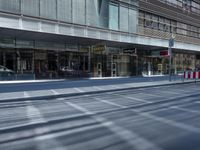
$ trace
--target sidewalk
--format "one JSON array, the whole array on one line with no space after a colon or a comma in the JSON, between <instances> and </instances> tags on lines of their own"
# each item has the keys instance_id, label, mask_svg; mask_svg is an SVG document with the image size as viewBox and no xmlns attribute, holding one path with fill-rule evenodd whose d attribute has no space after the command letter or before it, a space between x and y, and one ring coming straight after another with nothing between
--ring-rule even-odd
<instances>
[{"instance_id":1,"label":"sidewalk","mask_svg":"<svg viewBox=\"0 0 200 150\"><path fill-rule=\"evenodd\" d=\"M43 99L59 97L66 96L74 96L84 94L100 93L112 91L116 91L129 89L140 88L159 86L172 85L179 84L194 83L194 80L190 80L186 81L177 80L170 82L167 80L160 80L158 79L150 81L140 79L140 80L132 78L124 78L122 79L108 79L94 80L96 79L90 80L66 81L60 81L40 83L27 83L13 84L15 83L3 85L0 89L0 101L8 100L15 101L13 100ZM41 87L43 86L44 88ZM10 91L8 90L11 89Z\"/></svg>"}]
</instances>

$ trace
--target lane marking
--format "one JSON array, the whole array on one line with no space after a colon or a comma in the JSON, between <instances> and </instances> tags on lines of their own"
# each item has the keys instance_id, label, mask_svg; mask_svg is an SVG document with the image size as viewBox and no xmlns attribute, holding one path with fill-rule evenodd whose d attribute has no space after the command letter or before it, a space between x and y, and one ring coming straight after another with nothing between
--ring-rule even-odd
<instances>
[{"instance_id":1,"label":"lane marking","mask_svg":"<svg viewBox=\"0 0 200 150\"><path fill-rule=\"evenodd\" d=\"M93 88L95 88L99 90L103 90L103 88L101 88L98 86L93 86Z\"/></svg>"},{"instance_id":2,"label":"lane marking","mask_svg":"<svg viewBox=\"0 0 200 150\"><path fill-rule=\"evenodd\" d=\"M24 92L24 98L29 98L31 96L27 93L29 92L24 91L23 94Z\"/></svg>"},{"instance_id":3,"label":"lane marking","mask_svg":"<svg viewBox=\"0 0 200 150\"><path fill-rule=\"evenodd\" d=\"M117 104L113 102L107 101L109 100L104 100L100 98L95 97L93 98L101 102L111 105L116 106L122 108L128 108L125 106L123 106L119 104Z\"/></svg>"},{"instance_id":4,"label":"lane marking","mask_svg":"<svg viewBox=\"0 0 200 150\"><path fill-rule=\"evenodd\" d=\"M36 136L33 137L35 138L33 138L37 144L37 149L41 150L43 149L47 149L51 147L49 146L53 146L52 145L56 147L56 149L61 150L66 150L66 147L65 147L58 141L54 138L52 138L51 137L50 142L52 144L48 145L44 142L41 142L41 140L45 140L41 138L42 136L42 134L46 133L50 133L51 131L46 125L45 128L35 128L32 130ZM31 101L27 101L28 106L26 106L27 112L27 117L30 121L31 124L43 123L47 123L47 122L39 110L40 109L38 109L33 105ZM46 135L49 136L49 135L50 134Z\"/></svg>"},{"instance_id":5,"label":"lane marking","mask_svg":"<svg viewBox=\"0 0 200 150\"><path fill-rule=\"evenodd\" d=\"M177 106L171 106L170 108L179 110L192 113L199 114L200 114L200 111L193 110L185 108L184 108Z\"/></svg>"},{"instance_id":6,"label":"lane marking","mask_svg":"<svg viewBox=\"0 0 200 150\"><path fill-rule=\"evenodd\" d=\"M94 113L76 104L69 102L65 102L68 104L78 110L81 111L87 115L88 114L92 114L96 116L92 116L92 118L101 124L101 125L106 127L115 134L117 135L124 140L134 148L138 150L147 150L151 149L156 150L162 150L162 149L153 143L144 138L132 131L126 129L119 126L113 122L103 117L98 116ZM121 107L123 107L122 105Z\"/></svg>"},{"instance_id":7,"label":"lane marking","mask_svg":"<svg viewBox=\"0 0 200 150\"><path fill-rule=\"evenodd\" d=\"M79 88L72 88L75 90L82 93L83 92L85 92Z\"/></svg>"},{"instance_id":8,"label":"lane marking","mask_svg":"<svg viewBox=\"0 0 200 150\"><path fill-rule=\"evenodd\" d=\"M74 108L82 112L84 112L84 114L88 115L92 115L95 114L82 107L71 102L65 102L65 103Z\"/></svg>"},{"instance_id":9,"label":"lane marking","mask_svg":"<svg viewBox=\"0 0 200 150\"><path fill-rule=\"evenodd\" d=\"M138 115L145 117L146 117L155 121L161 122L165 124L167 124L171 126L177 127L184 130L191 132L198 133L200 133L200 128L189 125L188 125L181 123L171 120L163 118L164 117L159 117L145 112L137 111L139 110L134 110L132 109L133 112L138 113Z\"/></svg>"},{"instance_id":10,"label":"lane marking","mask_svg":"<svg viewBox=\"0 0 200 150\"><path fill-rule=\"evenodd\" d=\"M117 95L128 99L135 100L141 102L149 103L153 103L153 102L142 99L128 96L124 95L122 95L118 94L120 95L116 94Z\"/></svg>"},{"instance_id":11,"label":"lane marking","mask_svg":"<svg viewBox=\"0 0 200 150\"><path fill-rule=\"evenodd\" d=\"M50 90L54 95L58 95L61 94L56 91L52 89Z\"/></svg>"}]
</instances>

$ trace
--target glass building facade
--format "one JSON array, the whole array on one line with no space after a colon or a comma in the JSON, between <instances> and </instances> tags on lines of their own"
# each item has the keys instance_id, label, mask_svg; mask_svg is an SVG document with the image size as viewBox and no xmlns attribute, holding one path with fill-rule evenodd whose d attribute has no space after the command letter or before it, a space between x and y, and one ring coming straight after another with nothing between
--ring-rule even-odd
<instances>
[{"instance_id":1,"label":"glass building facade","mask_svg":"<svg viewBox=\"0 0 200 150\"><path fill-rule=\"evenodd\" d=\"M167 50L168 44L168 39L171 34L175 34L178 42L174 49L173 66L174 73L188 69L195 69L199 60L194 60L198 54L198 41L200 37L200 27L198 23L194 24L166 16L144 9L142 5L149 4L150 6L151 1L135 0L0 0L0 29L1 34L0 41L0 65L8 68L14 71L16 75L26 74L30 74L37 78L63 78L86 77L105 77L146 75L161 74L159 75L169 74L168 57L162 54ZM190 3L186 4L182 1L177 0L177 4L171 1L161 0L154 1L173 8L179 7L185 11L186 5L190 7L191 13L196 13L199 3L194 1ZM182 46L184 42L190 42L184 47Z\"/></svg>"}]
</instances>

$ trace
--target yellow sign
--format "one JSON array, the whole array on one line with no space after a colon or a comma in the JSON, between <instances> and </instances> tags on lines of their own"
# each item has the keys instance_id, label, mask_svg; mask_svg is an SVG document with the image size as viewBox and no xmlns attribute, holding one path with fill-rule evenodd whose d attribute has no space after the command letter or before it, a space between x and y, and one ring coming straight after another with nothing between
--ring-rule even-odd
<instances>
[{"instance_id":1,"label":"yellow sign","mask_svg":"<svg viewBox=\"0 0 200 150\"><path fill-rule=\"evenodd\" d=\"M99 45L94 47L93 48L94 52L101 52L106 50L106 46L104 45Z\"/></svg>"}]
</instances>

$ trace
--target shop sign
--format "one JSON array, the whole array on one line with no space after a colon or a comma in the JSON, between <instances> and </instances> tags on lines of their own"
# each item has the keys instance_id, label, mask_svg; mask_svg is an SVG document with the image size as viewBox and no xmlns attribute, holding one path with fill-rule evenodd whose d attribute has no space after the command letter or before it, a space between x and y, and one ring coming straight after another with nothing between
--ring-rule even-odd
<instances>
[{"instance_id":1,"label":"shop sign","mask_svg":"<svg viewBox=\"0 0 200 150\"><path fill-rule=\"evenodd\" d=\"M160 56L169 56L168 50L163 50L165 51L160 51Z\"/></svg>"},{"instance_id":2,"label":"shop sign","mask_svg":"<svg viewBox=\"0 0 200 150\"><path fill-rule=\"evenodd\" d=\"M99 46L94 46L93 48L94 52L100 52L105 51L106 47L105 45L97 45Z\"/></svg>"},{"instance_id":3,"label":"shop sign","mask_svg":"<svg viewBox=\"0 0 200 150\"><path fill-rule=\"evenodd\" d=\"M89 52L89 47L81 47L79 50L79 52L84 52L85 53Z\"/></svg>"},{"instance_id":4,"label":"shop sign","mask_svg":"<svg viewBox=\"0 0 200 150\"><path fill-rule=\"evenodd\" d=\"M123 49L123 53L126 54L136 54L137 53L136 49Z\"/></svg>"}]
</instances>

